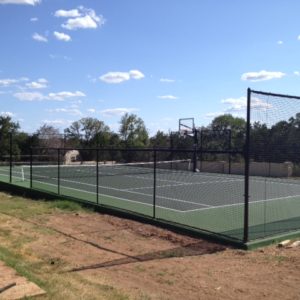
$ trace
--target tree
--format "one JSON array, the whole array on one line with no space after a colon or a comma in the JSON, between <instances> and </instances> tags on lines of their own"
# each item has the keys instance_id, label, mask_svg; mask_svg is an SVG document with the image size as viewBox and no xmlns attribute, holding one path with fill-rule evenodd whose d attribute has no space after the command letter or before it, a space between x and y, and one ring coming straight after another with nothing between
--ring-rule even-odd
<instances>
[{"instance_id":1,"label":"tree","mask_svg":"<svg viewBox=\"0 0 300 300\"><path fill-rule=\"evenodd\" d=\"M108 126L104 122L94 118L86 117L88 118L83 118L78 121L73 122L70 126L64 130L65 133L68 138L74 141L77 146L83 145L90 146L95 146L99 145L104 146L109 144L110 134L110 130Z\"/></svg>"},{"instance_id":2,"label":"tree","mask_svg":"<svg viewBox=\"0 0 300 300\"><path fill-rule=\"evenodd\" d=\"M126 113L121 119L119 132L122 139L126 147L144 147L148 145L149 141L149 136L143 120L136 115L134 114L130 114Z\"/></svg>"},{"instance_id":3,"label":"tree","mask_svg":"<svg viewBox=\"0 0 300 300\"><path fill-rule=\"evenodd\" d=\"M58 148L63 147L63 137L60 133L59 129L54 127L50 125L44 124L38 129L34 135L38 137L39 143L39 147L52 148Z\"/></svg>"},{"instance_id":4,"label":"tree","mask_svg":"<svg viewBox=\"0 0 300 300\"><path fill-rule=\"evenodd\" d=\"M15 122L13 122L11 117L9 116L0 115L0 156L6 156L10 154L10 136L14 137L20 128L19 123ZM15 157L16 156L20 154L20 150L17 144L13 141L12 142L13 147L12 149L12 153Z\"/></svg>"},{"instance_id":5,"label":"tree","mask_svg":"<svg viewBox=\"0 0 300 300\"><path fill-rule=\"evenodd\" d=\"M243 149L245 141L246 124L246 120L244 118L236 117L235 117L230 114L224 114L226 115L217 116L211 123L208 128L214 130L221 132L224 131L224 132L230 130L231 132L231 148L240 150Z\"/></svg>"},{"instance_id":6,"label":"tree","mask_svg":"<svg viewBox=\"0 0 300 300\"><path fill-rule=\"evenodd\" d=\"M157 131L157 132L154 136L150 138L150 146L153 147L162 147L169 148L170 146L170 135L165 133L161 131Z\"/></svg>"}]
</instances>

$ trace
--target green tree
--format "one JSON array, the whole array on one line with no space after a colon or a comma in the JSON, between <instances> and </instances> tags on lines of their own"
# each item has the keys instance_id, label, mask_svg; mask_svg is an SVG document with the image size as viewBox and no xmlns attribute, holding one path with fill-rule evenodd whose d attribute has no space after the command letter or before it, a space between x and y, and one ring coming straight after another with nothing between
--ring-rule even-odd
<instances>
[{"instance_id":1,"label":"green tree","mask_svg":"<svg viewBox=\"0 0 300 300\"><path fill-rule=\"evenodd\" d=\"M110 130L108 126L104 122L94 118L87 117L74 122L69 127L64 130L65 134L68 138L70 140L77 146L83 145L92 147L97 145L106 146L109 144L110 136Z\"/></svg>"},{"instance_id":2,"label":"green tree","mask_svg":"<svg viewBox=\"0 0 300 300\"><path fill-rule=\"evenodd\" d=\"M224 114L226 115L217 116L211 123L208 128L219 132L231 130L231 146L233 149L242 150L244 146L245 142L246 123L245 119L239 117L235 117L230 114Z\"/></svg>"},{"instance_id":3,"label":"green tree","mask_svg":"<svg viewBox=\"0 0 300 300\"><path fill-rule=\"evenodd\" d=\"M148 146L149 142L149 135L144 123L144 121L136 115L134 114L130 114L126 113L121 119L120 124L120 128L119 130L120 136L126 147L143 147Z\"/></svg>"},{"instance_id":4,"label":"green tree","mask_svg":"<svg viewBox=\"0 0 300 300\"><path fill-rule=\"evenodd\" d=\"M165 148L169 148L170 146L170 135L165 133L161 131L157 131L157 132L154 136L150 138L150 146L152 147Z\"/></svg>"},{"instance_id":5,"label":"green tree","mask_svg":"<svg viewBox=\"0 0 300 300\"><path fill-rule=\"evenodd\" d=\"M19 123L12 121L12 118L9 116L0 115L0 154L3 158L2 159L10 155L10 136L14 137L20 128ZM12 149L12 153L14 156L18 156L20 154L20 150L17 144L12 139L12 144L13 148Z\"/></svg>"}]
</instances>

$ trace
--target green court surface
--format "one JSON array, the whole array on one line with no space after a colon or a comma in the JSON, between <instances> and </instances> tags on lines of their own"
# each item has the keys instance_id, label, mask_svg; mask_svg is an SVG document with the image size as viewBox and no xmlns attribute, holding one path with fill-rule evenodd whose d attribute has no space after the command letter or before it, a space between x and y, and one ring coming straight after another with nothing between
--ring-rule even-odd
<instances>
[{"instance_id":1,"label":"green court surface","mask_svg":"<svg viewBox=\"0 0 300 300\"><path fill-rule=\"evenodd\" d=\"M117 166L109 168L99 168L98 183L97 180L96 167L78 166L61 166L58 172L57 166L32 167L32 188L95 203L106 205L148 216L154 216L159 219L227 236L239 240L243 240L244 224L244 177L239 175L218 174L162 169L157 169L155 176L152 168ZM250 177L249 228L249 239L252 240L300 229L300 180L257 177ZM12 184L30 188L30 168L26 166L20 166L12 168ZM9 182L9 167L0 167L0 181Z\"/></svg>"}]
</instances>

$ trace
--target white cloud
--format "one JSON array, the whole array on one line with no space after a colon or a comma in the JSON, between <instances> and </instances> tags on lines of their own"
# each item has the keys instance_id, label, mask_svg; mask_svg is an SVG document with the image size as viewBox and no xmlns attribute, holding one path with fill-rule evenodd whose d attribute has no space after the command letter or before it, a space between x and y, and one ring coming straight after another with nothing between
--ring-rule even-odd
<instances>
[{"instance_id":1,"label":"white cloud","mask_svg":"<svg viewBox=\"0 0 300 300\"><path fill-rule=\"evenodd\" d=\"M247 107L247 101L246 97L242 97L238 98L230 98L222 100L221 103L231 105L223 112L225 113L238 112L245 112ZM272 105L259 98L255 97L252 97L251 102L251 107L252 109L261 110L271 109Z\"/></svg>"},{"instance_id":2,"label":"white cloud","mask_svg":"<svg viewBox=\"0 0 300 300\"><path fill-rule=\"evenodd\" d=\"M45 96L42 94L38 92L19 92L14 94L14 97L21 101L41 101L45 99Z\"/></svg>"},{"instance_id":3,"label":"white cloud","mask_svg":"<svg viewBox=\"0 0 300 300\"><path fill-rule=\"evenodd\" d=\"M7 78L9 79L0 79L0 86L5 87L9 86L18 82L19 81L15 79L11 79Z\"/></svg>"},{"instance_id":4,"label":"white cloud","mask_svg":"<svg viewBox=\"0 0 300 300\"><path fill-rule=\"evenodd\" d=\"M250 72L242 74L241 79L245 81L251 81L255 82L260 81L269 80L277 78L278 79L283 77L287 74L280 72L274 72L262 70L263 71L255 72Z\"/></svg>"},{"instance_id":5,"label":"white cloud","mask_svg":"<svg viewBox=\"0 0 300 300\"><path fill-rule=\"evenodd\" d=\"M0 87L7 87L21 82L28 81L29 79L25 77L20 77L22 78L13 79L15 78L8 78L0 79Z\"/></svg>"},{"instance_id":6,"label":"white cloud","mask_svg":"<svg viewBox=\"0 0 300 300\"><path fill-rule=\"evenodd\" d=\"M108 72L100 77L100 81L101 80L107 83L114 83L112 84L120 83L126 81L130 79L130 77L129 73L125 72Z\"/></svg>"},{"instance_id":7,"label":"white cloud","mask_svg":"<svg viewBox=\"0 0 300 300\"><path fill-rule=\"evenodd\" d=\"M92 108L88 109L87 108L87 112L92 113L96 113L96 109Z\"/></svg>"},{"instance_id":8,"label":"white cloud","mask_svg":"<svg viewBox=\"0 0 300 300\"><path fill-rule=\"evenodd\" d=\"M229 98L222 100L221 99L221 103L230 105L230 107L226 109L226 112L234 111L238 111L245 110L247 106L247 102L246 97L241 97L239 98Z\"/></svg>"},{"instance_id":9,"label":"white cloud","mask_svg":"<svg viewBox=\"0 0 300 300\"><path fill-rule=\"evenodd\" d=\"M218 116L224 115L226 113L222 112L212 112L214 113L209 113L205 114L205 117L210 119L211 117L212 119Z\"/></svg>"},{"instance_id":10,"label":"white cloud","mask_svg":"<svg viewBox=\"0 0 300 300\"><path fill-rule=\"evenodd\" d=\"M60 119L52 120L48 120L46 119L41 122L44 124L46 124L56 126L65 126L70 124L74 122L71 120Z\"/></svg>"},{"instance_id":11,"label":"white cloud","mask_svg":"<svg viewBox=\"0 0 300 300\"><path fill-rule=\"evenodd\" d=\"M40 42L48 42L48 39L44 36L41 35L37 33L34 33L32 36L33 39Z\"/></svg>"},{"instance_id":12,"label":"white cloud","mask_svg":"<svg viewBox=\"0 0 300 300\"><path fill-rule=\"evenodd\" d=\"M33 5L33 6L40 3L42 1L40 0L0 0L0 4L14 4L29 5Z\"/></svg>"},{"instance_id":13,"label":"white cloud","mask_svg":"<svg viewBox=\"0 0 300 300\"><path fill-rule=\"evenodd\" d=\"M79 13L78 9L73 9L71 10L57 10L54 15L56 17L64 17L69 18L80 17L81 15L81 13Z\"/></svg>"},{"instance_id":14,"label":"white cloud","mask_svg":"<svg viewBox=\"0 0 300 300\"><path fill-rule=\"evenodd\" d=\"M64 33L61 33L56 31L52 34L56 37L57 40L65 41L66 42L71 41L71 36L68 35Z\"/></svg>"},{"instance_id":15,"label":"white cloud","mask_svg":"<svg viewBox=\"0 0 300 300\"><path fill-rule=\"evenodd\" d=\"M6 117L13 117L16 115L14 113L10 112L2 112L4 111L0 112L0 115Z\"/></svg>"},{"instance_id":16,"label":"white cloud","mask_svg":"<svg viewBox=\"0 0 300 300\"><path fill-rule=\"evenodd\" d=\"M47 88L48 86L48 81L46 79L42 78L41 78L36 81L31 82L26 84L26 88L27 87L31 89L40 89Z\"/></svg>"},{"instance_id":17,"label":"white cloud","mask_svg":"<svg viewBox=\"0 0 300 300\"><path fill-rule=\"evenodd\" d=\"M43 95L42 93L36 92L24 92L16 93L15 92L14 97L22 101L41 101L46 100L65 101L66 99L80 97L85 97L86 95L80 91L72 92L63 91L63 92L54 93L50 93L47 95Z\"/></svg>"},{"instance_id":18,"label":"white cloud","mask_svg":"<svg viewBox=\"0 0 300 300\"><path fill-rule=\"evenodd\" d=\"M247 104L247 98L243 96L239 98L229 98L222 100L221 99L221 103L226 105L229 106L222 111L208 113L204 116L207 118L214 118L221 115L230 114L236 117L244 117L246 116ZM264 111L269 110L275 108L271 105L273 104L268 103L264 100L257 97L252 97L251 100L251 109L253 110L260 111Z\"/></svg>"},{"instance_id":19,"label":"white cloud","mask_svg":"<svg viewBox=\"0 0 300 300\"><path fill-rule=\"evenodd\" d=\"M128 72L109 72L99 77L100 80L107 83L114 84L122 83L123 82L132 79L138 80L144 78L145 76L143 73L138 70L131 70Z\"/></svg>"},{"instance_id":20,"label":"white cloud","mask_svg":"<svg viewBox=\"0 0 300 300\"><path fill-rule=\"evenodd\" d=\"M163 96L158 96L159 99L170 100L175 100L179 98L173 95L161 95Z\"/></svg>"},{"instance_id":21,"label":"white cloud","mask_svg":"<svg viewBox=\"0 0 300 300\"><path fill-rule=\"evenodd\" d=\"M293 75L300 76L300 72L298 71L294 71L293 73L295 74Z\"/></svg>"},{"instance_id":22,"label":"white cloud","mask_svg":"<svg viewBox=\"0 0 300 300\"><path fill-rule=\"evenodd\" d=\"M172 83L176 81L173 79L166 78L162 78L161 77L160 82L167 83Z\"/></svg>"},{"instance_id":23,"label":"white cloud","mask_svg":"<svg viewBox=\"0 0 300 300\"><path fill-rule=\"evenodd\" d=\"M78 108L74 108L70 107L72 108L62 108L50 109L46 110L51 113L64 113L76 116L81 116L82 114L82 113Z\"/></svg>"},{"instance_id":24,"label":"white cloud","mask_svg":"<svg viewBox=\"0 0 300 300\"><path fill-rule=\"evenodd\" d=\"M69 30L86 29L95 29L99 27L97 26L101 26L105 23L105 19L100 14L98 17L93 9L87 9L82 6L80 6L78 11L74 10L61 12L58 14L72 14L70 13L71 11L74 15L78 12L78 15L70 17L65 23L61 25L64 28Z\"/></svg>"},{"instance_id":25,"label":"white cloud","mask_svg":"<svg viewBox=\"0 0 300 300\"><path fill-rule=\"evenodd\" d=\"M30 18L30 21L33 22L37 22L38 20L38 18L37 17L34 17Z\"/></svg>"},{"instance_id":26,"label":"white cloud","mask_svg":"<svg viewBox=\"0 0 300 300\"><path fill-rule=\"evenodd\" d=\"M131 113L139 110L136 108L114 108L112 109L106 109L101 111L101 114L104 116L110 117L117 116L121 116L125 114L126 113Z\"/></svg>"},{"instance_id":27,"label":"white cloud","mask_svg":"<svg viewBox=\"0 0 300 300\"><path fill-rule=\"evenodd\" d=\"M283 43L284 42L280 40L278 41L277 42L278 45L282 45Z\"/></svg>"},{"instance_id":28,"label":"white cloud","mask_svg":"<svg viewBox=\"0 0 300 300\"><path fill-rule=\"evenodd\" d=\"M74 92L62 91L63 92L54 93L50 93L48 94L48 98L52 100L63 101L68 98L81 97L85 97L86 95L82 92L78 91Z\"/></svg>"},{"instance_id":29,"label":"white cloud","mask_svg":"<svg viewBox=\"0 0 300 300\"><path fill-rule=\"evenodd\" d=\"M263 100L262 99L253 97L251 100L251 109L263 111L270 109L274 108L273 107L273 105L269 103L268 103Z\"/></svg>"},{"instance_id":30,"label":"white cloud","mask_svg":"<svg viewBox=\"0 0 300 300\"><path fill-rule=\"evenodd\" d=\"M141 79L145 77L143 73L138 70L130 70L129 73L130 78L137 80Z\"/></svg>"}]
</instances>

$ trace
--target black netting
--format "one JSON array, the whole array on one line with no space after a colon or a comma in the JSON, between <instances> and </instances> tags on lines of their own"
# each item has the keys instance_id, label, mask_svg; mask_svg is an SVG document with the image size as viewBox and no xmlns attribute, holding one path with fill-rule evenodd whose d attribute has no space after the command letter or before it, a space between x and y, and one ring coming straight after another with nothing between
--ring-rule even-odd
<instances>
[{"instance_id":1,"label":"black netting","mask_svg":"<svg viewBox=\"0 0 300 300\"><path fill-rule=\"evenodd\" d=\"M10 180L10 162L11 158L10 151L10 143L11 135L7 134L0 134L0 177L1 181L5 182L9 182Z\"/></svg>"},{"instance_id":2,"label":"black netting","mask_svg":"<svg viewBox=\"0 0 300 300\"><path fill-rule=\"evenodd\" d=\"M250 153L249 204L249 237L251 240L272 235L281 233L300 228L300 182L299 178L300 152L300 99L296 97L289 97L282 95L274 95L252 91L251 94L251 107Z\"/></svg>"}]
</instances>

